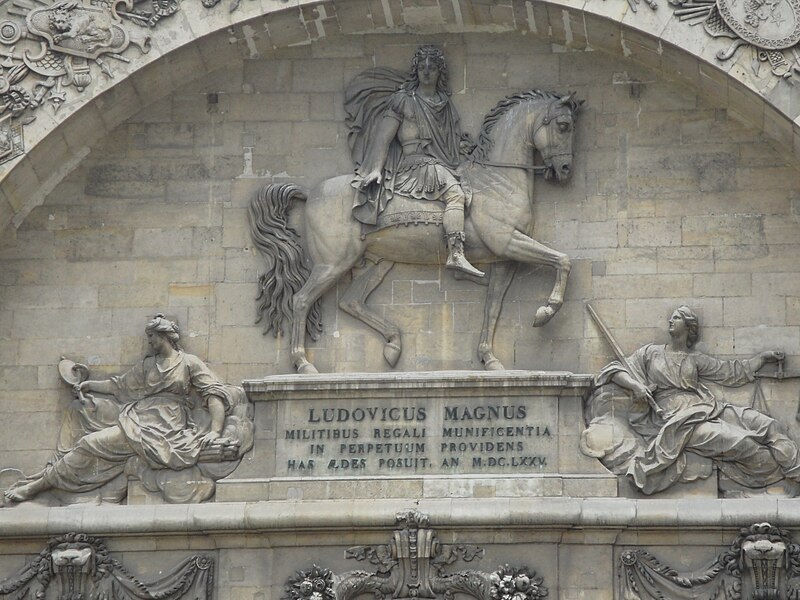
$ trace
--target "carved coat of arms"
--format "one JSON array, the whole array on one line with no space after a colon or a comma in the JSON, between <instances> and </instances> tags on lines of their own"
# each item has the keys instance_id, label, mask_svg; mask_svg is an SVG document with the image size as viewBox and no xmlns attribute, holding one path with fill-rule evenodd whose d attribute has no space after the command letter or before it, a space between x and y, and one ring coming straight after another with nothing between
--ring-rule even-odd
<instances>
[{"instance_id":1,"label":"carved coat of arms","mask_svg":"<svg viewBox=\"0 0 800 600\"><path fill-rule=\"evenodd\" d=\"M31 32L48 40L51 49L70 55L94 59L105 53L118 53L124 51L129 44L129 36L125 29L115 20L110 12L101 8L83 6L80 0L63 0L47 7L33 10L28 14L26 21Z\"/></svg>"},{"instance_id":2,"label":"carved coat of arms","mask_svg":"<svg viewBox=\"0 0 800 600\"><path fill-rule=\"evenodd\" d=\"M723 20L739 37L757 47L772 50L780 50L789 48L800 41L800 0L717 0L717 6Z\"/></svg>"}]
</instances>

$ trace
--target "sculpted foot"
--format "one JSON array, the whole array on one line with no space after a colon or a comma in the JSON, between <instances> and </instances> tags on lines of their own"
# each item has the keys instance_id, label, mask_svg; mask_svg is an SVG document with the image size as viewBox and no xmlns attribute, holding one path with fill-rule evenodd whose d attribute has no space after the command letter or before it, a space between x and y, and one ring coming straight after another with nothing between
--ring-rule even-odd
<instances>
[{"instance_id":1,"label":"sculpted foot","mask_svg":"<svg viewBox=\"0 0 800 600\"><path fill-rule=\"evenodd\" d=\"M447 269L454 269L462 272L470 276L481 278L486 274L474 267L466 258L464 254L464 245L465 235L463 231L447 233L448 257L445 265Z\"/></svg>"},{"instance_id":2,"label":"sculpted foot","mask_svg":"<svg viewBox=\"0 0 800 600\"><path fill-rule=\"evenodd\" d=\"M452 273L454 280L466 280L482 286L488 286L488 279L483 276L477 277L466 273L460 270L453 270Z\"/></svg>"},{"instance_id":3,"label":"sculpted foot","mask_svg":"<svg viewBox=\"0 0 800 600\"><path fill-rule=\"evenodd\" d=\"M4 497L8 500L14 502L23 502L31 499L41 491L43 491L42 486L42 480L35 480L26 484L8 489L4 493Z\"/></svg>"},{"instance_id":4,"label":"sculpted foot","mask_svg":"<svg viewBox=\"0 0 800 600\"><path fill-rule=\"evenodd\" d=\"M453 269L462 272L471 277L478 278L484 278L485 273L477 269L468 262L465 257L462 255L448 258L446 265L446 269Z\"/></svg>"}]
</instances>

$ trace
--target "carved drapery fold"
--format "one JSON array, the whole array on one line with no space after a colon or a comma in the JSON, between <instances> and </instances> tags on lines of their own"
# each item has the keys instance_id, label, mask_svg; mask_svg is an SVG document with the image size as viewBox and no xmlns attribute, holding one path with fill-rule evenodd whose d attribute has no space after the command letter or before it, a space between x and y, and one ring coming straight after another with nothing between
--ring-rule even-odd
<instances>
[{"instance_id":1,"label":"carved drapery fold","mask_svg":"<svg viewBox=\"0 0 800 600\"><path fill-rule=\"evenodd\" d=\"M60 600L89 600L97 597L106 600L178 600L185 597L189 600L211 600L214 577L214 561L206 555L194 555L185 559L177 566L155 581L144 582L128 572L120 562L110 556L104 543L98 538L79 533L69 533L49 540L47 546L37 557L18 572L0 583L0 595L10 600L43 600L46 596ZM55 587L56 594L48 593L51 587Z\"/></svg>"},{"instance_id":2,"label":"carved drapery fold","mask_svg":"<svg viewBox=\"0 0 800 600\"><path fill-rule=\"evenodd\" d=\"M629 600L685 599L706 600L800 600L800 546L792 543L788 532L766 523L757 523L748 528L742 529L727 551L720 553L707 567L690 572L681 572L662 563L653 555L642 549L630 549L623 552L619 560L619 585L620 597Z\"/></svg>"}]
</instances>

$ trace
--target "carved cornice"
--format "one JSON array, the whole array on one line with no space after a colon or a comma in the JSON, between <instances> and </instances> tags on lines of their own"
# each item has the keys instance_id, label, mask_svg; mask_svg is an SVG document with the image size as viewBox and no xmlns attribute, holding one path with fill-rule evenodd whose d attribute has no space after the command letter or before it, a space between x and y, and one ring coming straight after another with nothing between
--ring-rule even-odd
<instances>
[{"instance_id":1,"label":"carved cornice","mask_svg":"<svg viewBox=\"0 0 800 600\"><path fill-rule=\"evenodd\" d=\"M0 510L0 539L53 535L79 522L83 531L92 535L176 533L198 535L252 531L277 532L363 530L391 526L396 512L407 505L407 501L395 499L295 501L225 502L190 505L116 506L75 506L60 508L36 508L23 505ZM690 528L697 530L737 529L745 524L767 519L788 528L800 528L800 516L796 499L765 498L745 499L667 500L606 498L481 498L479 502L469 498L434 499L421 501L418 506L437 522L447 522L450 528L466 527L491 531L497 527L512 525L516 528L585 528L609 531L613 536L619 531L634 528ZM686 509L687 502L692 503L691 511Z\"/></svg>"}]
</instances>

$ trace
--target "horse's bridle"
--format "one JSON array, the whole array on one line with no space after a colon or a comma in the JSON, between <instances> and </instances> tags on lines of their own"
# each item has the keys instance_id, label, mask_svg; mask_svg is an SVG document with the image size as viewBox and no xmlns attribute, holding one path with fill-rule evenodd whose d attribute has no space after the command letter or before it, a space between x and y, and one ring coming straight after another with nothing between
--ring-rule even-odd
<instances>
[{"instance_id":1,"label":"horse's bridle","mask_svg":"<svg viewBox=\"0 0 800 600\"><path fill-rule=\"evenodd\" d=\"M473 159L473 163L485 166L507 168L514 168L534 172L546 172L554 167L544 165L540 166L531 164L525 164L507 163L484 161ZM534 138L541 128L547 126L556 117L551 114L551 108L557 103L562 103L562 98L555 98L547 105L547 109L543 118L539 125L535 128L531 138ZM567 154L555 154L547 157L550 159ZM548 143L549 141L549 131L548 134Z\"/></svg>"}]
</instances>

